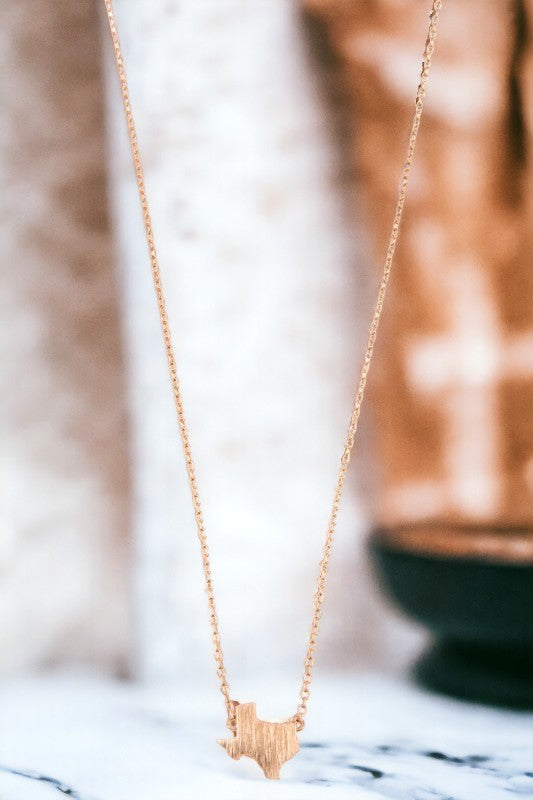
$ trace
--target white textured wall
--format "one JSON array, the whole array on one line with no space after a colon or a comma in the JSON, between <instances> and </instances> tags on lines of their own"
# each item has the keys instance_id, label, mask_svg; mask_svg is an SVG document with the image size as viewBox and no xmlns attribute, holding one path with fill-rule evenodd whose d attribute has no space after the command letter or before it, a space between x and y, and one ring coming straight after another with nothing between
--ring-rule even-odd
<instances>
[{"instance_id":1,"label":"white textured wall","mask_svg":"<svg viewBox=\"0 0 533 800\"><path fill-rule=\"evenodd\" d=\"M211 547L223 643L230 675L288 669L299 679L310 619L316 573L370 308L367 276L371 267L352 225L341 187L339 158L330 119L310 61L296 4L285 0L202 0L196 3L115 1L121 33L190 429ZM109 62L109 87L111 183L125 298L134 443L140 668L145 677L206 673L213 671L198 547L175 420L116 79ZM399 661L414 640L382 611L362 556L364 516L353 472L347 488L330 576L319 660L325 665ZM359 460L360 472L372 466Z\"/></svg>"}]
</instances>

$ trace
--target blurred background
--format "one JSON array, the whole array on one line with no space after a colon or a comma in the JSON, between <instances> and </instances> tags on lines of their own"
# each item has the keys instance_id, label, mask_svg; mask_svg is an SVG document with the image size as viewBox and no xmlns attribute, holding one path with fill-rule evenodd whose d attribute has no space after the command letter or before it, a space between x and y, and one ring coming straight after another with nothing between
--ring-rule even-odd
<instances>
[{"instance_id":1,"label":"blurred background","mask_svg":"<svg viewBox=\"0 0 533 800\"><path fill-rule=\"evenodd\" d=\"M316 576L344 436L392 217L431 5L421 0L204 0L193 2L115 2L210 543L224 651L231 680L281 673L300 679ZM8 675L66 665L90 665L101 672L158 681L195 677L212 684L214 674L199 551L174 412L111 46L100 4L89 0L21 0L1 5L2 131L1 297L0 672ZM532 4L527 0L449 0L444 11L394 274L332 558L318 659L319 668L402 670L420 649L425 634L381 599L364 547L371 527L418 523L528 530L533 518L533 331L531 250L533 91ZM531 559L531 537L520 543L523 560Z\"/></svg>"}]
</instances>

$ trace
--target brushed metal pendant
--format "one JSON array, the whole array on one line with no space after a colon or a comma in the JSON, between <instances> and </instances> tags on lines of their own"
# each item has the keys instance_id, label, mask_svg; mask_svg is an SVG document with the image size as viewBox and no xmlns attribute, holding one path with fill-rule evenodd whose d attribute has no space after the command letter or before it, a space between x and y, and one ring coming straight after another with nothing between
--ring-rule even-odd
<instances>
[{"instance_id":1,"label":"brushed metal pendant","mask_svg":"<svg viewBox=\"0 0 533 800\"><path fill-rule=\"evenodd\" d=\"M236 724L235 735L228 739L219 739L218 742L232 758L238 760L242 756L247 756L255 760L268 779L279 779L281 766L295 755L299 750L296 722L292 720L280 722L271 722L258 719L256 715L256 703L239 704L235 702Z\"/></svg>"}]
</instances>

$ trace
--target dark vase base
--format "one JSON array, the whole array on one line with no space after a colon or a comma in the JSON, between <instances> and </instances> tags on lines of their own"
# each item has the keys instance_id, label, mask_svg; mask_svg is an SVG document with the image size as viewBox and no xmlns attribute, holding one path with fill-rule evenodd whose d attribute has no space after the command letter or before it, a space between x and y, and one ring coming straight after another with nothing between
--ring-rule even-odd
<instances>
[{"instance_id":1,"label":"dark vase base","mask_svg":"<svg viewBox=\"0 0 533 800\"><path fill-rule=\"evenodd\" d=\"M526 530L478 529L446 529L441 526L375 530L370 539L370 550L379 580L384 590L402 610L433 632L436 642L420 657L413 669L415 680L429 688L468 700L525 709L533 709L533 532Z\"/></svg>"},{"instance_id":2,"label":"dark vase base","mask_svg":"<svg viewBox=\"0 0 533 800\"><path fill-rule=\"evenodd\" d=\"M413 668L413 675L416 681L426 688L471 701L523 710L533 710L533 649L514 647L504 648L486 645L448 641L437 641L418 659Z\"/></svg>"}]
</instances>

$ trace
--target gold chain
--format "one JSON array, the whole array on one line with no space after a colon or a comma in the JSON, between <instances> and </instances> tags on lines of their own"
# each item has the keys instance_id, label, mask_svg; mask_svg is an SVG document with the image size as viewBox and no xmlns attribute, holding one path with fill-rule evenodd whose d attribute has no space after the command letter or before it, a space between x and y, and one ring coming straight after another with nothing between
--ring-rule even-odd
<instances>
[{"instance_id":1,"label":"gold chain","mask_svg":"<svg viewBox=\"0 0 533 800\"><path fill-rule=\"evenodd\" d=\"M392 266L424 103L425 91L434 50L439 12L442 7L442 0L433 0L414 113L385 262L381 281L367 339L364 358L354 398L353 407L343 451L321 560L314 599L312 619L297 710L291 719L296 722L298 730L302 730L308 702L327 573L345 480L353 448L368 375ZM228 729L236 732L235 703L231 699L221 645L213 586L209 549L179 382L160 270L155 245L138 143L118 31L111 0L104 0L112 40L141 206L156 296L178 422L188 476L201 553L214 647L214 653L221 692L225 699Z\"/></svg>"},{"instance_id":2,"label":"gold chain","mask_svg":"<svg viewBox=\"0 0 533 800\"><path fill-rule=\"evenodd\" d=\"M415 109L409 139L406 158L401 175L399 191L381 281L367 339L364 358L354 399L353 408L343 451L322 555L314 600L313 614L304 667L299 703L295 717L299 730L303 729L309 694L322 606L328 565L336 529L337 519L345 480L354 444L367 380L395 252L413 158L424 105L425 91L434 50L439 12L442 6L442 0L433 0L427 37L423 56L420 80L416 94Z\"/></svg>"}]
</instances>

